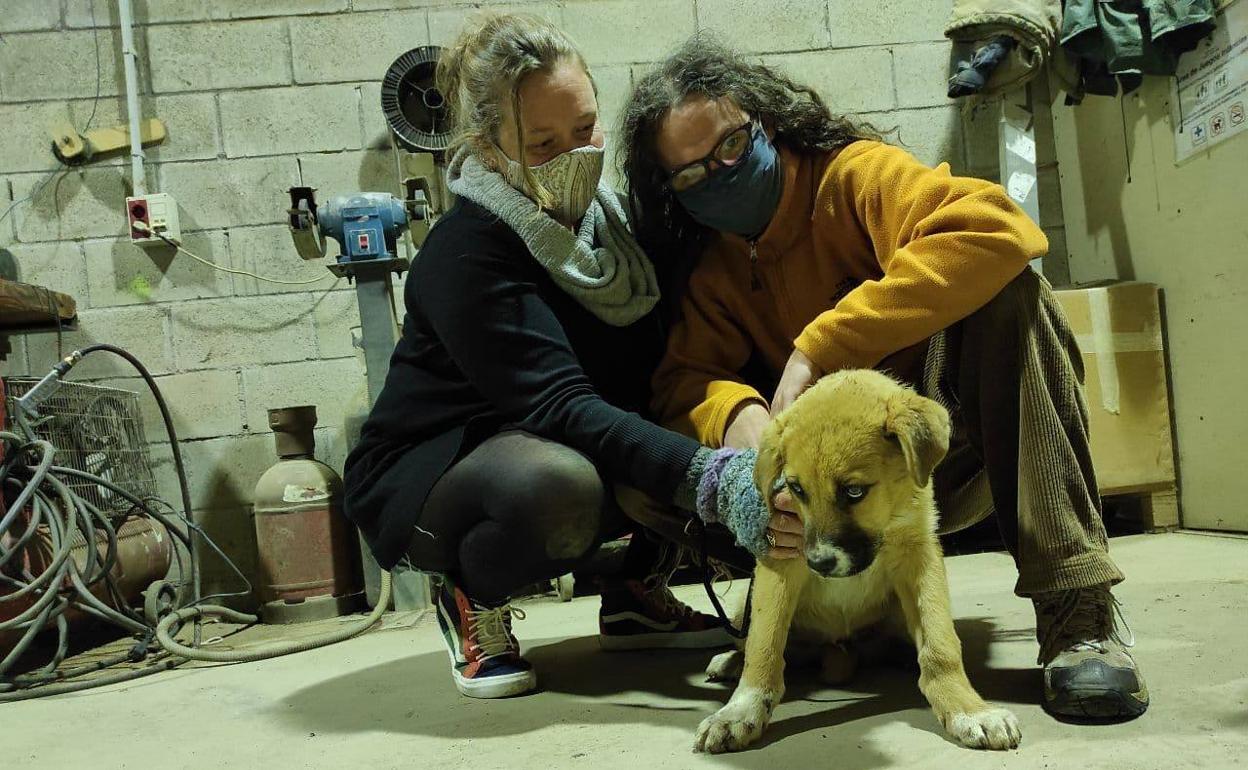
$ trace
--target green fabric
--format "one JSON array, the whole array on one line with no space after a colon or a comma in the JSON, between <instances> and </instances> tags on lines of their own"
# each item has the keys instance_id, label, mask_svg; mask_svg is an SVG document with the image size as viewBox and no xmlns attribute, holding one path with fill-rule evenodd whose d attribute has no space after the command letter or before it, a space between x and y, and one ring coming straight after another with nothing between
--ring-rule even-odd
<instances>
[{"instance_id":1,"label":"green fabric","mask_svg":"<svg viewBox=\"0 0 1248 770\"><path fill-rule=\"evenodd\" d=\"M1159 75L1168 76L1174 74L1180 54L1191 49L1214 28L1215 0L1067 0L1061 26L1060 41L1063 47L1095 68L1103 64L1110 74Z\"/></svg>"},{"instance_id":2,"label":"green fabric","mask_svg":"<svg viewBox=\"0 0 1248 770\"><path fill-rule=\"evenodd\" d=\"M697 494L699 483L714 453L711 449L704 447L699 447L686 470L684 478L675 491L673 502L679 508L689 511L696 511Z\"/></svg>"}]
</instances>

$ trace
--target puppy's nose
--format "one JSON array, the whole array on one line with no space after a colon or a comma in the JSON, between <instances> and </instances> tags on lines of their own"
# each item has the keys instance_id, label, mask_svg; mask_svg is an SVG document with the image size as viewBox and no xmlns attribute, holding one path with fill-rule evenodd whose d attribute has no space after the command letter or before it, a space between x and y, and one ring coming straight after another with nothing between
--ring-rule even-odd
<instances>
[{"instance_id":1,"label":"puppy's nose","mask_svg":"<svg viewBox=\"0 0 1248 770\"><path fill-rule=\"evenodd\" d=\"M824 577L843 577L851 573L853 559L845 550L837 545L824 541L807 548L806 553L807 562L811 570Z\"/></svg>"},{"instance_id":2,"label":"puppy's nose","mask_svg":"<svg viewBox=\"0 0 1248 770\"><path fill-rule=\"evenodd\" d=\"M815 572L825 577L833 577L839 575L841 564L837 556L834 553L825 555L821 558L814 560L808 559L808 566Z\"/></svg>"}]
</instances>

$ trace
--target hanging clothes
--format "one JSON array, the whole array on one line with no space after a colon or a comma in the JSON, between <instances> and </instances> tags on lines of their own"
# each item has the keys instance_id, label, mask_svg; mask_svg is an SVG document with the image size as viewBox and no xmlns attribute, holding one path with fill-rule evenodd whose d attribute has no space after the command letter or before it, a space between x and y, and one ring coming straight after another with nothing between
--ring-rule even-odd
<instances>
[{"instance_id":1,"label":"hanging clothes","mask_svg":"<svg viewBox=\"0 0 1248 770\"><path fill-rule=\"evenodd\" d=\"M1144 75L1170 76L1175 72L1180 54L1191 50L1215 28L1216 0L1065 0L1060 33L1060 45L1078 61L1080 73L1080 88L1070 92L1070 99L1076 102L1086 93L1115 96L1120 83L1124 93L1129 93L1139 86Z\"/></svg>"},{"instance_id":2,"label":"hanging clothes","mask_svg":"<svg viewBox=\"0 0 1248 770\"><path fill-rule=\"evenodd\" d=\"M955 57L953 74L949 78L947 94L951 99L982 92L991 77L1016 44L1015 38L1007 36L1000 36L990 40L975 50L968 60Z\"/></svg>"},{"instance_id":3,"label":"hanging clothes","mask_svg":"<svg viewBox=\"0 0 1248 770\"><path fill-rule=\"evenodd\" d=\"M952 14L944 33L954 44L949 93L951 98L977 93L986 96L1007 92L1023 85L1049 65L1064 88L1074 88L1077 82L1075 70L1058 47L1058 36L1062 13L1061 0L954 0Z\"/></svg>"},{"instance_id":4,"label":"hanging clothes","mask_svg":"<svg viewBox=\"0 0 1248 770\"><path fill-rule=\"evenodd\" d=\"M1233 0L954 0L952 15L944 34L954 42L949 89L950 98L976 94L991 96L1022 86L1048 65L1068 95L1068 103L1078 103L1085 94L1111 95L1136 89L1145 75L1173 76L1180 54L1191 50L1215 28L1215 13Z\"/></svg>"}]
</instances>

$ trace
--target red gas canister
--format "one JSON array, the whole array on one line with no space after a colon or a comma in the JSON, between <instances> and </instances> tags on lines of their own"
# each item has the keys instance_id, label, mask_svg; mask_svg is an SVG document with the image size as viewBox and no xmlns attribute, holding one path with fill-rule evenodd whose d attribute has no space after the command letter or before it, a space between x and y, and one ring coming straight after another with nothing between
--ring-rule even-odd
<instances>
[{"instance_id":1,"label":"red gas canister","mask_svg":"<svg viewBox=\"0 0 1248 770\"><path fill-rule=\"evenodd\" d=\"M255 489L254 506L260 581L258 588L262 616L266 623L304 622L347 614L363 606L362 581L357 540L342 513L343 481L332 468L314 459L316 414L314 405L269 410L269 424L275 436L278 461L261 476Z\"/></svg>"}]
</instances>

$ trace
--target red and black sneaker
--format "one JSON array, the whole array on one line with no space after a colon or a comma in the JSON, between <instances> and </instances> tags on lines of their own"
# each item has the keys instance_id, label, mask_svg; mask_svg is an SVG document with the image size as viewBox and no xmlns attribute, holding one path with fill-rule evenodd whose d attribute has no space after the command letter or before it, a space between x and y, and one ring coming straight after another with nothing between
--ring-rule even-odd
<instances>
[{"instance_id":1,"label":"red and black sneaker","mask_svg":"<svg viewBox=\"0 0 1248 770\"><path fill-rule=\"evenodd\" d=\"M452 673L457 689L465 696L477 698L500 698L524 694L536 688L536 675L530 663L521 656L519 644L511 629L512 618L523 619L524 613L507 603L487 604L472 600L443 575L437 603L438 620L452 661Z\"/></svg>"},{"instance_id":2,"label":"red and black sneaker","mask_svg":"<svg viewBox=\"0 0 1248 770\"><path fill-rule=\"evenodd\" d=\"M645 581L629 579L603 587L600 615L600 643L605 650L637 650L674 648L701 649L729 646L735 641L721 625L716 617L696 611L676 598L665 581Z\"/></svg>"}]
</instances>

